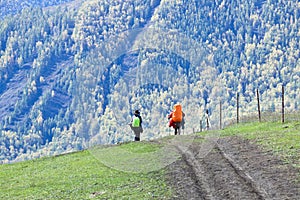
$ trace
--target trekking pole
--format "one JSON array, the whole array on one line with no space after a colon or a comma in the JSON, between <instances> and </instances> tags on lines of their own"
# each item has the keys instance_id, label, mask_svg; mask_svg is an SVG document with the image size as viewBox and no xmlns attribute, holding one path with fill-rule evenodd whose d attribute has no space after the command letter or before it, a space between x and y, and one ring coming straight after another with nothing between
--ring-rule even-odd
<instances>
[{"instance_id":1,"label":"trekking pole","mask_svg":"<svg viewBox=\"0 0 300 200\"><path fill-rule=\"evenodd\" d=\"M170 134L170 126L168 129L168 137ZM167 125L168 127L168 124Z\"/></svg>"},{"instance_id":2,"label":"trekking pole","mask_svg":"<svg viewBox=\"0 0 300 200\"><path fill-rule=\"evenodd\" d=\"M172 135L169 133L171 133L170 129L172 128L170 127L169 126L169 120L168 118L168 122L167 126L169 127L168 130L168 136Z\"/></svg>"}]
</instances>

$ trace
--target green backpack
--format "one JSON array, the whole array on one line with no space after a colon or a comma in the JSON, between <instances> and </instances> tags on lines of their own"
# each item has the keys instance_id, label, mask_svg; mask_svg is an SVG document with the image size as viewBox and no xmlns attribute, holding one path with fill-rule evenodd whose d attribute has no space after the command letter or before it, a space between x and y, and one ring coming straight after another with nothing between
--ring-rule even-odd
<instances>
[{"instance_id":1,"label":"green backpack","mask_svg":"<svg viewBox=\"0 0 300 200\"><path fill-rule=\"evenodd\" d=\"M134 115L132 123L132 127L139 127L140 125L140 121L139 117L135 116Z\"/></svg>"}]
</instances>

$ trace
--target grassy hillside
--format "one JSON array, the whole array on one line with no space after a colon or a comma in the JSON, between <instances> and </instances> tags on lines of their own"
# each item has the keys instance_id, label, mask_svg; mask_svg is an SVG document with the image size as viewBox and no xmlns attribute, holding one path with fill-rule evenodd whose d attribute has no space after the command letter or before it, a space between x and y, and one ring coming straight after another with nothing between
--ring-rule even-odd
<instances>
[{"instance_id":1,"label":"grassy hillside","mask_svg":"<svg viewBox=\"0 0 300 200\"><path fill-rule=\"evenodd\" d=\"M0 166L0 199L87 199L91 198L102 199L120 199L122 196L125 199L149 199L158 197L168 197L172 190L166 184L164 180L164 170L147 173L130 173L124 172L110 168L104 165L98 160L88 151L82 151L80 152L60 156L41 159ZM140 143L129 143L121 147L131 151L135 151L135 153L143 153L157 148L156 144ZM112 150L118 147L108 147Z\"/></svg>"},{"instance_id":2,"label":"grassy hillside","mask_svg":"<svg viewBox=\"0 0 300 200\"><path fill-rule=\"evenodd\" d=\"M75 0L53 0L49 1L41 0L5 0L0 3L0 15L4 17L0 24L0 163L6 163L82 150L93 144L113 144L129 140L130 128L126 125L130 120L130 116L135 109L141 109L146 139L161 138L168 130L166 116L176 102L182 103L186 116L186 127L188 132L199 127L199 123L207 108L211 117L212 127L219 122L219 103L222 103L224 123L235 116L237 93L239 91L241 114L250 114L257 110L256 89L258 89L261 97L261 110L268 112L279 112L281 99L281 85L285 86L286 110L292 112L299 110L300 74L300 36L300 5L298 1L266 0L227 0L206 1L202 0L161 1L157 0Z\"/></svg>"},{"instance_id":3,"label":"grassy hillside","mask_svg":"<svg viewBox=\"0 0 300 200\"><path fill-rule=\"evenodd\" d=\"M166 168L162 168L151 172L147 171L143 173L126 172L112 167L108 167L100 162L93 149L80 152L58 156L11 164L0 165L0 199L169 199L172 195L172 188L168 186L165 177ZM237 135L248 138L283 157L288 162L299 168L300 153L299 155L300 143L299 122L283 124L279 123L251 123L235 125L221 131L221 136L224 137ZM135 159L135 155L147 156L147 153L154 152L162 148L162 144L170 143L173 137L167 137L159 143L155 142L128 143L120 145L107 146L100 157L104 158L113 155L112 160L119 160L120 164L124 159L124 151L129 152L126 156L126 160ZM149 158L149 162L142 164L156 166L158 163ZM128 162L128 167L132 164ZM207 134L208 132L200 134Z\"/></svg>"}]
</instances>

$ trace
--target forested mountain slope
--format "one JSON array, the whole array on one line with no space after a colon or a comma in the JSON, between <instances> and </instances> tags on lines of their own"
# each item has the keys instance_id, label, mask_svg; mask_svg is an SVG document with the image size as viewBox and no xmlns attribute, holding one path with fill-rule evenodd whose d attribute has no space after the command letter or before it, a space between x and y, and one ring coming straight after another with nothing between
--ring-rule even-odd
<instances>
[{"instance_id":1,"label":"forested mountain slope","mask_svg":"<svg viewBox=\"0 0 300 200\"><path fill-rule=\"evenodd\" d=\"M22 11L23 9L31 7L47 7L56 5L60 5L64 3L67 3L73 0L13 0L15 1L7 0L2 0L0 3L0 18L4 17L8 15L12 15Z\"/></svg>"},{"instance_id":2,"label":"forested mountain slope","mask_svg":"<svg viewBox=\"0 0 300 200\"><path fill-rule=\"evenodd\" d=\"M241 105L242 112L252 112L256 110L255 90L259 89L266 110L275 110L280 93L279 89L283 83L287 91L286 106L289 110L298 110L300 69L299 60L300 31L299 15L300 5L298 1L267 0L269 1L253 0L244 1L224 0L209 1L199 0L186 1L132 0L94 0L92 1L48 1L37 4L33 1L27 1L29 6L15 5L1 2L2 18L0 27L0 162L6 162L62 153L86 148L92 145L121 142L133 139L128 124L132 110L140 109L144 120L144 130L143 139L160 137L169 134L166 116L176 101L182 103L186 116L186 133L191 132L193 128L198 129L200 121L205 109L209 109L213 125L218 121L218 105L222 102L225 120L234 116L236 92L239 92L242 100ZM13 17L8 13L16 13Z\"/></svg>"}]
</instances>

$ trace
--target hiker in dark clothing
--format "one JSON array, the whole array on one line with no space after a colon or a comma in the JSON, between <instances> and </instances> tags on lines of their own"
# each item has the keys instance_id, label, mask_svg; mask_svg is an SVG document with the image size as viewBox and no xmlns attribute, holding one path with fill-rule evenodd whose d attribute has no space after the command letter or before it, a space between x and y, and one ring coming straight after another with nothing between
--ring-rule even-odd
<instances>
[{"instance_id":1,"label":"hiker in dark clothing","mask_svg":"<svg viewBox=\"0 0 300 200\"><path fill-rule=\"evenodd\" d=\"M135 110L134 114L130 123L129 124L135 135L135 141L140 141L140 135L143 131L142 124L142 118L140 114L139 110Z\"/></svg>"}]
</instances>

